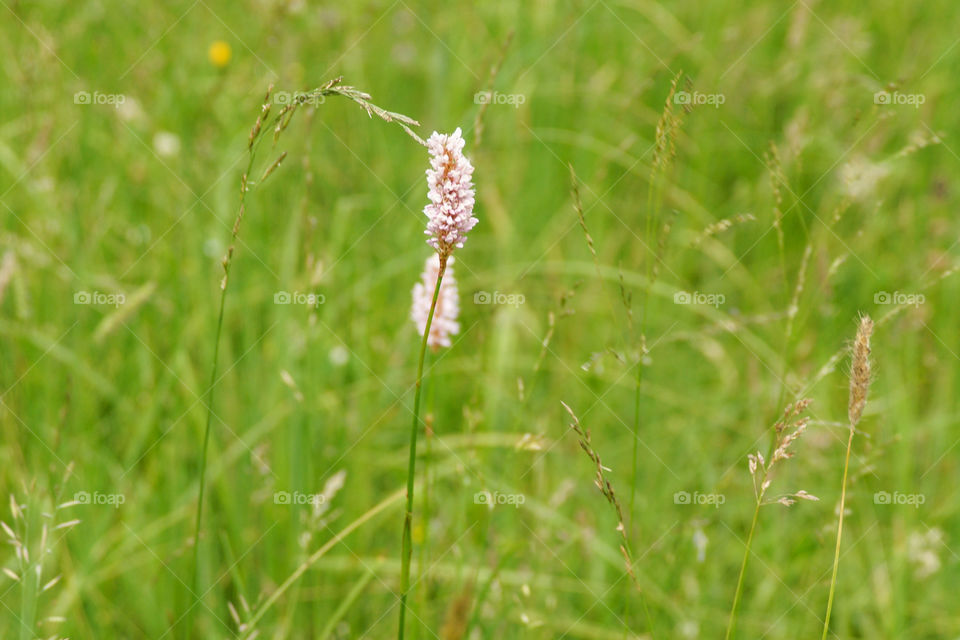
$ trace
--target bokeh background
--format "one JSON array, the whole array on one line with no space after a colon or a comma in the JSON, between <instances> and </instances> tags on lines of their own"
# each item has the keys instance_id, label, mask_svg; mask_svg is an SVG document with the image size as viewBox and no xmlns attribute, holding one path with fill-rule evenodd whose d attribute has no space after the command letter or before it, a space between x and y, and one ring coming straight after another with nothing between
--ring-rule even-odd
<instances>
[{"instance_id":1,"label":"bokeh background","mask_svg":"<svg viewBox=\"0 0 960 640\"><path fill-rule=\"evenodd\" d=\"M128 3L1 0L0 13L0 494L13 496L2 517L55 584L36 597L15 543L0 551L0 636L6 637L141 638L205 637L388 638L395 633L406 450L419 338L409 318L410 293L425 260L426 151L402 131L339 97L300 111L275 147L260 154L255 174L285 150L286 162L249 196L234 258L212 407L208 403L223 255L230 244L250 131L266 91L305 91L337 76L371 94L375 103L419 120L421 136L462 127L476 171L478 225L456 258L462 330L453 347L429 356L414 533L413 638L647 638L637 593L626 576L613 512L593 484L594 467L577 445L561 400L587 425L627 514L637 573L659 638L717 638L725 627L754 505L746 454L769 447L769 428L786 402L811 397L813 422L775 478L773 492L810 491L821 501L763 507L746 576L739 637L785 639L819 634L829 587L844 448L849 344L860 312L875 318L875 379L853 457L832 638L960 638L958 480L957 192L958 4L949 2L655 2L643 0L492 2L209 0ZM200 570L202 604L187 616L200 452L208 406L214 412ZM653 208L649 197L657 124L675 78L671 111L683 119ZM639 429L634 406L641 315L646 338ZM574 208L570 164L575 172L595 260ZM277 304L280 292L322 295L322 304ZM645 296L647 276L656 262L659 279ZM663 222L672 229L655 259Z\"/></svg>"}]
</instances>

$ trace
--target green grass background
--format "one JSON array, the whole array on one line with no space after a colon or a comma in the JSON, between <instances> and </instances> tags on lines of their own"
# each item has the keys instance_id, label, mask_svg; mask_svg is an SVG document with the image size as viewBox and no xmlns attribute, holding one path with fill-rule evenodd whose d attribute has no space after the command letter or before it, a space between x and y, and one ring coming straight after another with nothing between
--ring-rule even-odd
<instances>
[{"instance_id":1,"label":"green grass background","mask_svg":"<svg viewBox=\"0 0 960 640\"><path fill-rule=\"evenodd\" d=\"M592 483L594 471L569 431L561 399L588 425L622 503L630 496L636 342L631 341L618 283L621 273L638 317L649 250L647 196L655 128L673 76L682 71L681 89L725 96L684 115L662 207L677 216L646 316L648 345L631 541L658 638L717 638L725 627L753 505L745 455L765 447L781 393L812 396L814 423L775 478L774 493L806 489L822 501L763 508L741 607L739 637L779 639L819 635L829 586L843 458L847 358L822 378L816 372L851 340L859 312L878 319L896 307L876 303L877 292L923 293L924 303L890 316L874 334L875 380L854 452L832 638L960 638L957 420L958 282L944 275L957 261L958 5L948 2L655 3L642 0L320 3L272 0L127 3L3 1L0 10L0 250L16 260L0 306L0 489L39 513L58 491L123 494L123 506L76 505L56 514L82 523L53 535L43 575L65 577L38 600L39 617L64 616L36 630L37 638L186 638L194 507L223 256L236 213L247 138L267 86L303 91L341 74L383 106L420 120L422 135L462 127L476 171L478 225L456 258L464 327L453 348L429 357L424 401L434 436L421 439L415 533L412 638L444 637L443 622L463 599L474 638L620 638L646 630L636 594L625 577L613 514ZM423 241L426 153L402 131L332 97L315 110L302 110L263 164L287 150L284 165L249 197L236 251L221 347L201 563L202 602L191 623L201 637L238 637L226 605L265 598L321 545L403 486L418 337L408 317L409 293L430 250ZM395 634L402 507L396 498L317 561L259 621L261 638L388 638ZM273 500L275 491L316 493L340 470L346 479L322 518ZM0 636L21 634L22 587L5 576L0 583ZM778 247L770 174L763 159L773 143L782 161L783 260ZM600 268L595 267L572 205L568 162L575 168ZM812 251L791 339L785 351L786 313L807 244ZM523 95L523 105L491 104L475 141L476 91ZM126 294L121 307L73 304L78 290ZM676 290L723 294L718 307L673 304ZM320 292L320 307L273 304L277 291ZM923 105L876 105L873 93L885 89L924 96ZM756 218L691 246L707 225L742 213ZM521 507L474 504L482 490L525 496ZM124 95L124 106L74 104L77 91ZM677 491L723 494L722 506L675 504ZM518 306L473 304L478 291L523 295ZM874 504L879 491L924 496L921 506ZM233 59L221 70L207 59L214 40L230 43ZM160 131L178 136L179 151L162 156L154 143ZM510 31L515 33L493 85L487 78ZM0 563L16 569L12 546ZM518 446L526 433L540 447Z\"/></svg>"}]
</instances>

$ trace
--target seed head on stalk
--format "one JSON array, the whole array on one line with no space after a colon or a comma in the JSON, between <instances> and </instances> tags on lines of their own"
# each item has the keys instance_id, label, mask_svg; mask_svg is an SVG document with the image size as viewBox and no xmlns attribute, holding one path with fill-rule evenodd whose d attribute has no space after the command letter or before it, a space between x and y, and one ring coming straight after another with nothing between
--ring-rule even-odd
<instances>
[{"instance_id":1,"label":"seed head on stalk","mask_svg":"<svg viewBox=\"0 0 960 640\"><path fill-rule=\"evenodd\" d=\"M866 401L868 388L871 376L871 365L869 357L871 352L870 341L873 330L873 322L869 316L864 315L861 319L852 349L852 361L848 410L848 417L851 429L856 427L860 420Z\"/></svg>"}]
</instances>

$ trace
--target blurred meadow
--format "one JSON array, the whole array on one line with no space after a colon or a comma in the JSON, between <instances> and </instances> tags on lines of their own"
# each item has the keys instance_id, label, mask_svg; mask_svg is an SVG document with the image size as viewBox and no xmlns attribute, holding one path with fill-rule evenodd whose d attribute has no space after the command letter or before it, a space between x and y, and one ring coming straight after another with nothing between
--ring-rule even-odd
<instances>
[{"instance_id":1,"label":"blurred meadow","mask_svg":"<svg viewBox=\"0 0 960 640\"><path fill-rule=\"evenodd\" d=\"M960 638L960 504L958 204L959 5L953 2L658 2L639 0L493 2L206 0L131 3L0 0L0 484L1 638L395 638L408 444L420 336L410 318L411 291L431 250L424 241L427 151L401 129L337 95L300 108L278 141L260 145L236 242L232 242L251 130L271 84L273 108L339 76L384 108L418 120L420 137L461 127L475 171L477 225L456 257L461 329L450 347L427 353L416 476L408 638L720 638L725 633L756 504L747 455L772 448L772 426L788 404L809 397L810 425L772 477L773 496L805 490L820 500L762 506L747 559L734 637L769 640L820 637L830 588L848 424L849 351L861 313L873 317L873 381L852 448L830 638ZM623 510L624 527L594 482L598 467L581 449L562 401L575 413ZM194 533L207 411L212 417L199 548ZM212 386L224 253L235 247ZM283 151L286 159L262 182L259 177Z\"/></svg>"}]
</instances>

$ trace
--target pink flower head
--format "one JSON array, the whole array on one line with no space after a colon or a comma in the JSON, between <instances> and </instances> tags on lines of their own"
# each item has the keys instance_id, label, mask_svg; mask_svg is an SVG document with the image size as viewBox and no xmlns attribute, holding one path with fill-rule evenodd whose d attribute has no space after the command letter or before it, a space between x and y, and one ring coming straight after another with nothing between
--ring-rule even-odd
<instances>
[{"instance_id":1,"label":"pink flower head","mask_svg":"<svg viewBox=\"0 0 960 640\"><path fill-rule=\"evenodd\" d=\"M431 168L426 171L430 204L425 205L424 212L428 219L426 234L431 237L427 241L440 255L449 256L455 248L462 247L468 233L478 221L473 215L475 192L472 180L473 166L462 152L465 142L461 134L461 129L457 128L453 134L442 134L434 132L427 141L427 147L431 155Z\"/></svg>"},{"instance_id":2,"label":"pink flower head","mask_svg":"<svg viewBox=\"0 0 960 640\"><path fill-rule=\"evenodd\" d=\"M457 284L454 278L452 266L454 260L451 256L448 261L440 289L427 343L434 351L440 347L451 347L450 336L459 333L461 327L457 321L459 310L459 301ZM412 292L413 300L411 315L420 335L423 336L434 294L440 265L439 254L432 254L426 261L421 282L416 283Z\"/></svg>"}]
</instances>

